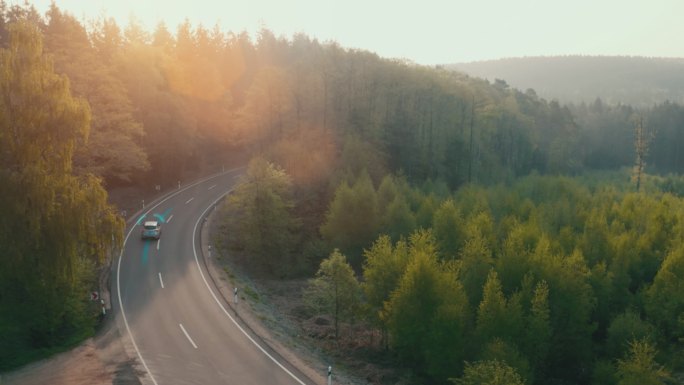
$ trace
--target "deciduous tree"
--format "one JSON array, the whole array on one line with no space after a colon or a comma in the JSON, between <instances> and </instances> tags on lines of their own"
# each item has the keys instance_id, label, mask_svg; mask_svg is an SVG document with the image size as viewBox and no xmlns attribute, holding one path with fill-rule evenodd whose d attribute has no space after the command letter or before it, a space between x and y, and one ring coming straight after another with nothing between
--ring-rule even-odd
<instances>
[{"instance_id":1,"label":"deciduous tree","mask_svg":"<svg viewBox=\"0 0 684 385\"><path fill-rule=\"evenodd\" d=\"M224 217L227 231L226 235L230 246L235 249L241 249L252 262L256 266L266 270L271 273L288 274L293 267L289 264L293 245L295 241L295 233L298 223L291 211L293 204L291 194L291 182L289 177L282 169L262 158L254 158L249 164L245 174L234 191L229 197L226 205Z\"/></svg>"},{"instance_id":2,"label":"deciduous tree","mask_svg":"<svg viewBox=\"0 0 684 385\"><path fill-rule=\"evenodd\" d=\"M96 266L103 263L114 245L118 245L122 237L123 223L107 203L107 196L98 179L89 175L77 177L72 174L72 158L76 144L87 137L90 120L89 108L84 100L72 97L67 79L54 73L52 61L44 55L41 35L35 24L19 19L9 25L10 39L8 48L0 50L0 197L0 242L3 246L0 252L0 326L0 340L9 342L0 344L0 367L16 365L25 350L48 348L65 343L75 337L92 333L95 317L87 311L87 291L95 288Z\"/></svg>"},{"instance_id":3,"label":"deciduous tree","mask_svg":"<svg viewBox=\"0 0 684 385\"><path fill-rule=\"evenodd\" d=\"M339 321L352 321L359 316L361 307L361 290L359 284L351 267L346 260L346 257L336 249L328 258L322 261L315 278L311 280L304 294L305 301L317 312L331 315L334 321L335 339L339 338Z\"/></svg>"}]
</instances>

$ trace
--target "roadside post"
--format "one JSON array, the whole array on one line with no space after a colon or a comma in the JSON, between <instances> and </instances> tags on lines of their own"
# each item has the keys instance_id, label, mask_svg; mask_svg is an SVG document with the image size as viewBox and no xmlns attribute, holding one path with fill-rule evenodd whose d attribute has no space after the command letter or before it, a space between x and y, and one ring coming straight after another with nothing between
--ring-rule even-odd
<instances>
[{"instance_id":1,"label":"roadside post","mask_svg":"<svg viewBox=\"0 0 684 385\"><path fill-rule=\"evenodd\" d=\"M238 289L236 286L234 289L234 304L237 305L238 301Z\"/></svg>"},{"instance_id":2,"label":"roadside post","mask_svg":"<svg viewBox=\"0 0 684 385\"><path fill-rule=\"evenodd\" d=\"M327 377L327 383L328 385L332 385L332 366L328 366Z\"/></svg>"},{"instance_id":3,"label":"roadside post","mask_svg":"<svg viewBox=\"0 0 684 385\"><path fill-rule=\"evenodd\" d=\"M211 258L211 245L209 245L208 248L208 257Z\"/></svg>"}]
</instances>

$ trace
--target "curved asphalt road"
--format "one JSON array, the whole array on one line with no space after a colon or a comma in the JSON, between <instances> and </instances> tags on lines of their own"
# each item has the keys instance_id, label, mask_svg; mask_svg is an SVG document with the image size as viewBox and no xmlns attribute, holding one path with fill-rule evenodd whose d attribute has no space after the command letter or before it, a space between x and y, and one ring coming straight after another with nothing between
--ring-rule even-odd
<instances>
[{"instance_id":1,"label":"curved asphalt road","mask_svg":"<svg viewBox=\"0 0 684 385\"><path fill-rule=\"evenodd\" d=\"M236 384L245 385L282 384L305 384L264 351L233 321L231 312L218 294L200 260L199 228L204 214L216 201L230 190L237 181L238 171L234 170L210 178L179 190L144 210L145 220L163 218L162 235L159 241L140 239L140 226L135 226L128 232L122 253L114 269L117 298L115 302L124 321L122 332L130 336L139 359L147 371L153 384Z\"/></svg>"}]
</instances>

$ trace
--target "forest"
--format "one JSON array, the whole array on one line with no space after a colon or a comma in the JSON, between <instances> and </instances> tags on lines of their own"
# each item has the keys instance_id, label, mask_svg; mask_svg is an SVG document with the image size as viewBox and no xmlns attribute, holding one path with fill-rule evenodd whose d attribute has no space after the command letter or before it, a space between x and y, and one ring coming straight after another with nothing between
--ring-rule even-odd
<instances>
[{"instance_id":1,"label":"forest","mask_svg":"<svg viewBox=\"0 0 684 385\"><path fill-rule=\"evenodd\" d=\"M526 89L531 88L548 99L557 99L565 103L582 103L599 98L611 104L626 104L639 107L649 107L669 101L679 103L684 102L684 60L680 58L670 58L623 56L571 56L532 57L510 58L467 63L445 64L446 68L464 72L473 76L491 79L504 79L515 88Z\"/></svg>"},{"instance_id":2,"label":"forest","mask_svg":"<svg viewBox=\"0 0 684 385\"><path fill-rule=\"evenodd\" d=\"M243 152L252 156L241 183L222 208L223 248L247 256L252 271L275 278L310 277L303 293L310 313L333 316L339 350L357 334L369 335L365 346L404 371L410 383L515 384L665 384L680 378L684 362L684 248L681 238L684 215L684 160L679 147L684 145L684 106L667 101L646 107L607 103L596 97L570 106L544 99L533 90L519 91L502 80L491 82L439 67L425 67L298 35L280 38L264 27L256 36L186 22L171 30L162 23L149 33L134 18L125 27L106 17L85 24L54 6L43 16L30 6L0 4L0 187L2 191L0 233L0 370L9 369L77 343L95 330L96 314L85 295L93 286L110 253L120 242L124 223L107 200L107 191L121 186L172 185L180 174L200 173L204 165Z\"/></svg>"}]
</instances>

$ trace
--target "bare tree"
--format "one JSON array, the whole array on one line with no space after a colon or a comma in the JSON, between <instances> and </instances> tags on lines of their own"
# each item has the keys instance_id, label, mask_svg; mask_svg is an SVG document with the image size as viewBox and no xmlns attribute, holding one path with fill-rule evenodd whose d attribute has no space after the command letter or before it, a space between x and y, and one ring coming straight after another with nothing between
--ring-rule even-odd
<instances>
[{"instance_id":1,"label":"bare tree","mask_svg":"<svg viewBox=\"0 0 684 385\"><path fill-rule=\"evenodd\" d=\"M655 135L644 126L643 117L640 116L635 119L635 145L636 159L632 177L636 184L636 191L638 192L640 188L642 177L646 163L645 159L648 154L649 146Z\"/></svg>"}]
</instances>

